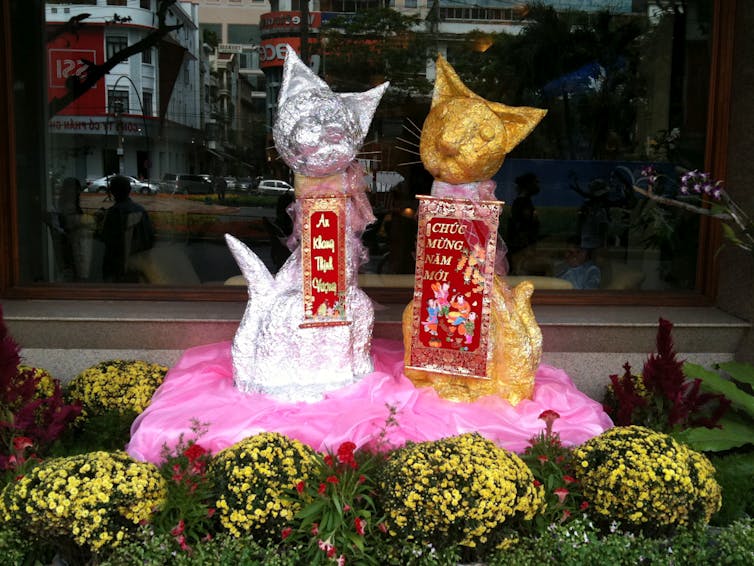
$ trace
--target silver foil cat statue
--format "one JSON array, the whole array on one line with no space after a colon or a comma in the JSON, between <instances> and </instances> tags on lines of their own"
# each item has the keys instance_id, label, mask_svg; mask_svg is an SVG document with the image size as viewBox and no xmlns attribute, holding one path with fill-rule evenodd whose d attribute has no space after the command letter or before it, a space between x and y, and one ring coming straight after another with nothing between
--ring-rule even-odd
<instances>
[{"instance_id":1,"label":"silver foil cat statue","mask_svg":"<svg viewBox=\"0 0 754 566\"><path fill-rule=\"evenodd\" d=\"M271 275L263 261L238 239L226 233L226 241L248 285L248 300L245 312L232 344L232 357L235 385L241 391L262 393L283 401L317 401L326 393L350 384L372 371L371 344L374 315L371 299L358 287L358 269L367 256L359 236L374 219L366 193L363 171L355 159L358 150L367 134L373 115L388 84L383 84L363 93L335 93L300 60L293 49L288 47L278 105L278 115L273 130L276 149L295 174L296 201L288 208L294 221L291 255L275 276ZM301 235L301 198L330 195L346 195L346 324L330 326L302 326L304 316Z\"/></svg>"}]
</instances>

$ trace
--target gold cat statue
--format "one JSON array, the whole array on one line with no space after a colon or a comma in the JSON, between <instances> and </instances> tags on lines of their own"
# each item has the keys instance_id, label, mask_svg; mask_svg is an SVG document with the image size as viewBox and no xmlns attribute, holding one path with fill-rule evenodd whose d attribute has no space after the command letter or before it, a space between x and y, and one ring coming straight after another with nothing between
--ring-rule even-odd
<instances>
[{"instance_id":1,"label":"gold cat statue","mask_svg":"<svg viewBox=\"0 0 754 566\"><path fill-rule=\"evenodd\" d=\"M432 196L460 195L471 200L493 199L490 179L499 169L507 153L526 137L546 114L546 110L526 107L512 107L486 100L469 90L444 58L439 55L436 65L436 77L431 109L422 129L420 148L422 163L435 179ZM492 287L486 379L477 378L406 367L405 373L417 387L433 386L441 397L456 401L471 401L487 395L495 395L505 398L513 405L532 396L535 376L542 355L542 335L531 307L532 283L525 280L511 290L503 278L496 275ZM402 321L406 366L410 365L413 327L413 309L419 307L412 302L404 310Z\"/></svg>"}]
</instances>

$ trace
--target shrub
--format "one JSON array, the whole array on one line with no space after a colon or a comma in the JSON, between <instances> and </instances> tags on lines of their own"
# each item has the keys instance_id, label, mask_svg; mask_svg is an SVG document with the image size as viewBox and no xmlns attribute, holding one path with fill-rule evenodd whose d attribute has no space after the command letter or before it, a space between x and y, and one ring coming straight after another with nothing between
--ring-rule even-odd
<instances>
[{"instance_id":1,"label":"shrub","mask_svg":"<svg viewBox=\"0 0 754 566\"><path fill-rule=\"evenodd\" d=\"M713 516L711 523L720 526L729 524L746 516L754 516L754 451L732 453L724 455L711 455L710 459L716 471L716 479L722 488L722 506L718 513Z\"/></svg>"},{"instance_id":2,"label":"shrub","mask_svg":"<svg viewBox=\"0 0 754 566\"><path fill-rule=\"evenodd\" d=\"M219 452L211 462L208 474L217 491L216 509L222 526L237 538L250 533L262 540L280 541L282 529L290 523L302 506L299 502L285 497L299 482L307 480L314 471L315 463L314 450L279 433L267 432L253 436Z\"/></svg>"},{"instance_id":3,"label":"shrub","mask_svg":"<svg viewBox=\"0 0 754 566\"><path fill-rule=\"evenodd\" d=\"M538 417L545 422L545 430L533 437L521 458L532 472L536 485L541 485L545 495L545 504L542 510L534 519L534 526L540 532L550 525L556 523L560 524L573 519L588 510L589 504L582 494L580 484L574 471L574 459L572 450L562 445L560 435L552 430L553 422L559 418L558 412L546 410Z\"/></svg>"},{"instance_id":4,"label":"shrub","mask_svg":"<svg viewBox=\"0 0 754 566\"><path fill-rule=\"evenodd\" d=\"M604 402L606 411L618 426L640 425L668 433L693 427L714 427L729 408L731 402L722 395L703 391L701 378L690 379L685 375L683 362L677 359L671 334L673 324L660 317L656 341L657 353L650 355L644 365L641 376L634 375L629 364L625 363L623 376L611 375Z\"/></svg>"},{"instance_id":5,"label":"shrub","mask_svg":"<svg viewBox=\"0 0 754 566\"><path fill-rule=\"evenodd\" d=\"M100 363L81 372L70 381L67 388L68 397L82 402L82 419L113 412L138 414L144 411L149 404L155 391L162 383L168 368L158 364L139 361L112 360Z\"/></svg>"},{"instance_id":6,"label":"shrub","mask_svg":"<svg viewBox=\"0 0 754 566\"><path fill-rule=\"evenodd\" d=\"M163 381L167 370L166 366L140 361L111 360L96 365L85 370L72 379L67 386L67 397L80 403L83 407L81 415L63 440L62 454L68 454L102 450L109 451L122 449L130 437L130 428L135 418L148 406L155 391Z\"/></svg>"},{"instance_id":7,"label":"shrub","mask_svg":"<svg viewBox=\"0 0 754 566\"><path fill-rule=\"evenodd\" d=\"M306 564L318 564L327 562L334 558L344 560L347 564L364 562L376 564L372 547L379 529L385 526L376 515L375 494L375 473L382 457L363 450L356 450L356 444L349 441L341 443L336 452L315 455L316 465L309 480L298 482L290 497L302 502L302 509L295 517L295 528L287 527L281 533L287 544L295 544L306 549Z\"/></svg>"},{"instance_id":8,"label":"shrub","mask_svg":"<svg viewBox=\"0 0 754 566\"><path fill-rule=\"evenodd\" d=\"M20 530L28 532L44 540L69 541L86 550L96 552L116 546L135 530L138 524L149 519L155 509L163 503L166 495L165 483L155 465L135 461L123 452L96 452L88 454L47 460L16 481L5 486L0 501L0 513L3 519Z\"/></svg>"},{"instance_id":9,"label":"shrub","mask_svg":"<svg viewBox=\"0 0 754 566\"><path fill-rule=\"evenodd\" d=\"M389 534L399 539L434 544L439 548L456 544L472 547L477 545L488 546L500 542L504 536L503 527L519 519L531 520L543 505L542 487L536 487L530 470L518 456L499 447L474 432L431 442L409 444L391 454L387 461L380 479L380 486Z\"/></svg>"},{"instance_id":10,"label":"shrub","mask_svg":"<svg viewBox=\"0 0 754 566\"><path fill-rule=\"evenodd\" d=\"M575 469L585 497L591 502L592 511L606 522L617 520L625 525L648 531L658 527L658 531L699 523L706 524L721 505L721 490L714 478L714 468L706 457L673 440L670 436L639 426L612 428L574 449L574 456L578 464Z\"/></svg>"},{"instance_id":11,"label":"shrub","mask_svg":"<svg viewBox=\"0 0 754 566\"><path fill-rule=\"evenodd\" d=\"M214 488L207 474L208 465L211 460L211 453L197 441L207 430L206 426L194 420L191 427L195 437L185 441L182 434L173 450L165 446L162 451L162 462L159 467L161 473L166 482L167 492L166 500L153 520L153 527L158 534L167 533L172 536L176 547L185 552L191 553L199 542L211 538L214 531Z\"/></svg>"},{"instance_id":12,"label":"shrub","mask_svg":"<svg viewBox=\"0 0 754 566\"><path fill-rule=\"evenodd\" d=\"M80 407L77 403L65 404L60 383L45 370L19 365L19 347L9 334L0 308L0 471L10 471L13 475L30 459L36 458L35 451L47 449L64 431L68 425L80 412Z\"/></svg>"}]
</instances>

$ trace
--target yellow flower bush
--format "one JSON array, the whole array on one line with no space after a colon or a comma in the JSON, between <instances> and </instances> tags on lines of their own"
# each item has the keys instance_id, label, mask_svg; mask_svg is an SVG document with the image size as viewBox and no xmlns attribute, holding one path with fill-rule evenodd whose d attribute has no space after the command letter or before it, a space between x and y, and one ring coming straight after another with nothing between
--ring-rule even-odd
<instances>
[{"instance_id":1,"label":"yellow flower bush","mask_svg":"<svg viewBox=\"0 0 754 566\"><path fill-rule=\"evenodd\" d=\"M47 540L61 538L71 540L77 545L93 552L115 547L136 530L140 522L149 520L154 510L164 502L167 492L165 481L154 464L134 461L124 452L93 452L80 455L46 460L19 479L6 485L0 496L0 517L20 530Z\"/></svg>"},{"instance_id":2,"label":"yellow flower bush","mask_svg":"<svg viewBox=\"0 0 754 566\"><path fill-rule=\"evenodd\" d=\"M503 527L509 527L514 520L531 520L543 506L543 489L535 485L534 478L526 464L516 455L500 447L476 433L469 433L432 442L409 444L391 454L384 467L380 483L389 534L402 539L445 545L461 544L467 546L497 542L503 535Z\"/></svg>"},{"instance_id":3,"label":"yellow flower bush","mask_svg":"<svg viewBox=\"0 0 754 566\"><path fill-rule=\"evenodd\" d=\"M665 434L640 426L614 427L574 449L576 476L581 482L584 497L590 502L592 511L609 521L616 520L628 527L645 527L649 529L680 526L707 522L721 506L721 489L714 477L715 469L704 455L694 451Z\"/></svg>"},{"instance_id":4,"label":"yellow flower bush","mask_svg":"<svg viewBox=\"0 0 754 566\"><path fill-rule=\"evenodd\" d=\"M36 380L36 391L34 397L40 399L49 398L55 394L57 381L46 369L29 366L22 364L18 366L17 380L26 380L30 378Z\"/></svg>"},{"instance_id":5,"label":"yellow flower bush","mask_svg":"<svg viewBox=\"0 0 754 566\"><path fill-rule=\"evenodd\" d=\"M280 533L300 509L302 503L285 494L292 493L298 483L307 480L316 467L315 453L312 449L279 433L265 432L246 439L218 453L210 464L209 477L215 484L218 495L216 506L221 525L236 537L252 534L263 539L280 540Z\"/></svg>"},{"instance_id":6,"label":"yellow flower bush","mask_svg":"<svg viewBox=\"0 0 754 566\"><path fill-rule=\"evenodd\" d=\"M112 360L103 362L85 370L73 378L67 386L68 397L81 401L83 408L81 418L113 411L121 413L132 412L138 414L144 411L149 404L155 391L162 383L168 368L158 364L139 361Z\"/></svg>"}]
</instances>

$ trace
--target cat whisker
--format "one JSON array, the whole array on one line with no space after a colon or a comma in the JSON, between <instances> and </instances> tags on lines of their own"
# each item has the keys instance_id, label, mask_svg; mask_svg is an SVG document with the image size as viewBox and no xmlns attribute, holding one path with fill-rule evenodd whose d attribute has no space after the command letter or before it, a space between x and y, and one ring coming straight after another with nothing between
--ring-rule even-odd
<instances>
[{"instance_id":1,"label":"cat whisker","mask_svg":"<svg viewBox=\"0 0 754 566\"><path fill-rule=\"evenodd\" d=\"M417 148L420 146L415 142L411 140L407 140L403 138L399 137L395 138L399 141L409 145L409 146L413 146Z\"/></svg>"},{"instance_id":2,"label":"cat whisker","mask_svg":"<svg viewBox=\"0 0 754 566\"><path fill-rule=\"evenodd\" d=\"M396 149L399 149L418 156L420 153L414 149L406 148L399 146L395 145Z\"/></svg>"},{"instance_id":3,"label":"cat whisker","mask_svg":"<svg viewBox=\"0 0 754 566\"><path fill-rule=\"evenodd\" d=\"M418 164L422 163L420 160L418 161L402 162L396 165L400 166L407 165Z\"/></svg>"},{"instance_id":4,"label":"cat whisker","mask_svg":"<svg viewBox=\"0 0 754 566\"><path fill-rule=\"evenodd\" d=\"M419 138L421 137L421 128L414 123L410 118L406 118L406 119L408 123L413 128L407 128L407 130L414 134Z\"/></svg>"}]
</instances>

